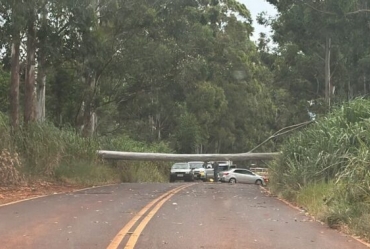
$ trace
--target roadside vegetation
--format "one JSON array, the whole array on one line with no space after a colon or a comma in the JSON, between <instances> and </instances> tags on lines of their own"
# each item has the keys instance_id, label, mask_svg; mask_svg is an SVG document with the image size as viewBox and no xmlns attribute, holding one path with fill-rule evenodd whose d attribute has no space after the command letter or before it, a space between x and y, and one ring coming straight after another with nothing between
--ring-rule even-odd
<instances>
[{"instance_id":1,"label":"roadside vegetation","mask_svg":"<svg viewBox=\"0 0 370 249\"><path fill-rule=\"evenodd\" d=\"M336 109L325 118L318 119L316 123L287 139L281 148L282 156L270 165L271 185L271 191L276 194L295 203L306 210L318 219L326 221L329 226L335 228L341 227L356 235L364 237L370 240L370 135L370 100L357 99Z\"/></svg>"},{"instance_id":2,"label":"roadside vegetation","mask_svg":"<svg viewBox=\"0 0 370 249\"><path fill-rule=\"evenodd\" d=\"M0 8L0 185L9 186L43 179L71 184L90 185L118 182L162 182L168 180L169 163L129 162L124 161L104 162L96 156L96 149L145 152L204 153L239 153L249 151L264 140L274 131L318 117L317 122L286 140L283 136L259 148L259 152L272 152L282 148L283 156L271 166L271 190L304 207L331 226L348 226L352 232L370 238L369 147L370 105L368 100L358 99L328 113L335 106L361 96L369 96L370 74L370 35L370 20L368 0L297 1L293 0L267 0L279 13L274 17L258 14L257 23L271 27L272 34L261 34L256 42L251 38L256 32L248 6L234 0L160 0L72 1L68 0L30 1L1 0Z\"/></svg>"},{"instance_id":3,"label":"roadside vegetation","mask_svg":"<svg viewBox=\"0 0 370 249\"><path fill-rule=\"evenodd\" d=\"M86 138L79 135L72 129L58 129L54 125L46 123L40 124L33 124L28 126L27 130L21 128L12 135L6 116L0 114L0 133L3 137L0 141L0 185L6 186L13 185L20 185L40 180L50 181L75 185L88 186L111 183L124 182L163 182L168 180L166 176L169 169L169 163L164 162L156 164L144 162L129 162L125 161L113 162L105 162L96 156L96 150L103 148L112 150L133 151L169 152L168 145L161 143L150 145L135 141L123 135L114 137L92 138Z\"/></svg>"}]
</instances>

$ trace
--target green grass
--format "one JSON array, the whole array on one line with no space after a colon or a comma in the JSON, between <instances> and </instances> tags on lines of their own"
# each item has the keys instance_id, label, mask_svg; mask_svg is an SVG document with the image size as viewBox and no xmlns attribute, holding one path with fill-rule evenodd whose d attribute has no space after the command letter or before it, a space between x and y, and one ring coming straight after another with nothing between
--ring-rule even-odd
<instances>
[{"instance_id":1,"label":"green grass","mask_svg":"<svg viewBox=\"0 0 370 249\"><path fill-rule=\"evenodd\" d=\"M278 159L270 163L270 187L272 192L304 207L312 214L327 222L330 227L337 227L343 225L348 227L351 232L365 237L370 240L369 232L370 228L369 216L370 210L370 100L357 99L337 108L328 116L320 119L305 129L289 137L281 147L282 155Z\"/></svg>"},{"instance_id":2,"label":"green grass","mask_svg":"<svg viewBox=\"0 0 370 249\"><path fill-rule=\"evenodd\" d=\"M297 193L296 198L296 202L300 207L304 207L307 210L309 210L310 214L316 218L321 220L325 220L328 213L328 209L327 202L331 199L332 195L333 183L326 184L328 183L316 183L318 184L313 184L305 186Z\"/></svg>"},{"instance_id":3,"label":"green grass","mask_svg":"<svg viewBox=\"0 0 370 249\"><path fill-rule=\"evenodd\" d=\"M124 161L120 161L117 166L121 171L121 181L124 182L168 182L169 171L170 167L169 163L163 162L146 162Z\"/></svg>"},{"instance_id":4,"label":"green grass","mask_svg":"<svg viewBox=\"0 0 370 249\"><path fill-rule=\"evenodd\" d=\"M78 163L72 164L63 164L58 167L55 172L55 177L58 181L70 184L87 186L100 185L111 183L116 183L120 182L119 171L112 168L107 165L101 164L102 165L91 164L91 162L87 162L79 161Z\"/></svg>"},{"instance_id":5,"label":"green grass","mask_svg":"<svg viewBox=\"0 0 370 249\"><path fill-rule=\"evenodd\" d=\"M0 141L0 152L6 150L12 153L17 153L20 162L19 169L26 177L30 182L39 179L63 182L87 186L111 183L115 183L120 181L129 182L162 182L167 181L169 167L168 163L159 162L155 163L151 162L104 162L95 154L98 149L123 151L144 152L170 152L169 148L165 143L147 144L133 140L125 135L111 137L91 138L85 138L79 135L72 129L60 129L49 123L29 125L27 128L21 127L15 133L11 134L7 117L0 113L0 133L3 137Z\"/></svg>"}]
</instances>

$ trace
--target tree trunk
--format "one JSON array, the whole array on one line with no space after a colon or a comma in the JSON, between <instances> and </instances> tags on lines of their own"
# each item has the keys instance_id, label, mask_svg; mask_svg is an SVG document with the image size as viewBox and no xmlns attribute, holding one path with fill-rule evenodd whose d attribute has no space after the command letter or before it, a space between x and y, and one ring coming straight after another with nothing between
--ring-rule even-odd
<instances>
[{"instance_id":1,"label":"tree trunk","mask_svg":"<svg viewBox=\"0 0 370 249\"><path fill-rule=\"evenodd\" d=\"M87 90L86 96L85 99L85 104L83 112L83 118L82 135L85 137L90 137L94 134L97 121L97 117L96 116L94 103L96 86L96 79L95 74L90 75L86 76Z\"/></svg>"},{"instance_id":2,"label":"tree trunk","mask_svg":"<svg viewBox=\"0 0 370 249\"><path fill-rule=\"evenodd\" d=\"M348 95L348 101L352 100L353 96L353 93L351 85L351 81L349 79L348 84L348 92L347 97Z\"/></svg>"},{"instance_id":3,"label":"tree trunk","mask_svg":"<svg viewBox=\"0 0 370 249\"><path fill-rule=\"evenodd\" d=\"M45 70L44 70L42 65L40 65L40 67L38 71L37 84L37 98L36 113L36 117L37 121L42 123L43 122L45 121L45 113L46 111L45 106L45 102L46 82L46 75Z\"/></svg>"},{"instance_id":4,"label":"tree trunk","mask_svg":"<svg viewBox=\"0 0 370 249\"><path fill-rule=\"evenodd\" d=\"M367 85L366 87L367 80L366 75L364 72L363 79L363 83L364 91L364 95L368 94L367 93Z\"/></svg>"},{"instance_id":5,"label":"tree trunk","mask_svg":"<svg viewBox=\"0 0 370 249\"><path fill-rule=\"evenodd\" d=\"M331 74L330 69L331 43L331 38L329 37L326 38L325 51L325 99L329 107L330 107L331 89L331 80L330 82Z\"/></svg>"},{"instance_id":6,"label":"tree trunk","mask_svg":"<svg viewBox=\"0 0 370 249\"><path fill-rule=\"evenodd\" d=\"M24 116L24 120L26 125L31 122L34 122L36 117L35 113L36 113L35 89L35 65L36 43L35 17L34 11L32 11L27 27L27 67L25 79L25 99Z\"/></svg>"},{"instance_id":7,"label":"tree trunk","mask_svg":"<svg viewBox=\"0 0 370 249\"><path fill-rule=\"evenodd\" d=\"M38 67L36 93L37 98L36 111L36 118L38 122L45 122L45 114L46 110L45 105L46 81L46 54L45 50L46 44L47 22L47 17L46 0L43 5L42 12L42 23L40 29L39 44L38 63Z\"/></svg>"},{"instance_id":8,"label":"tree trunk","mask_svg":"<svg viewBox=\"0 0 370 249\"><path fill-rule=\"evenodd\" d=\"M11 57L11 69L10 92L10 109L11 125L13 130L17 129L19 125L19 72L20 64L19 66L20 46L20 40L19 33L14 35L12 38Z\"/></svg>"}]
</instances>

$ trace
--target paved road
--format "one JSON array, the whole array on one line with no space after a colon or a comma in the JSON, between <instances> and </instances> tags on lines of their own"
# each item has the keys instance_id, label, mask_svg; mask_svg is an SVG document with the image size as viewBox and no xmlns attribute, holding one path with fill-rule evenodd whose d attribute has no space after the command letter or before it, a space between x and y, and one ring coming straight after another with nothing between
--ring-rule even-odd
<instances>
[{"instance_id":1,"label":"paved road","mask_svg":"<svg viewBox=\"0 0 370 249\"><path fill-rule=\"evenodd\" d=\"M199 248L288 249L333 249L364 249L368 247L347 236L311 220L302 213L271 197L265 195L258 186L253 185L209 183L186 184L182 183L162 184L123 184L40 198L12 205L0 206L0 248L23 249L27 248L34 249L54 248L59 249L98 249L135 248L143 249L160 248L178 249Z\"/></svg>"}]
</instances>

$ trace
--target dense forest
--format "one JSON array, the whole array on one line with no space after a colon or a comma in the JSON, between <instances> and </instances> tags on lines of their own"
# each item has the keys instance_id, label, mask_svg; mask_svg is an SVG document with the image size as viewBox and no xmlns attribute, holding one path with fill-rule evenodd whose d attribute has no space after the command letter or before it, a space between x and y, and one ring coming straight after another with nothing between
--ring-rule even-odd
<instances>
[{"instance_id":1,"label":"dense forest","mask_svg":"<svg viewBox=\"0 0 370 249\"><path fill-rule=\"evenodd\" d=\"M149 143L164 141L175 151L182 153L195 153L245 151L267 136L271 130L284 123L276 124L281 117L272 98L272 75L268 67L261 61L258 49L249 38L253 31L250 14L247 8L236 1L170 1L120 0L52 1L37 0L28 2L12 1L2 1L1 12L1 41L2 50L1 93L0 97L2 112L9 115L13 129L36 122L49 122L60 128L72 127L84 137L97 136L118 136L125 134L133 139Z\"/></svg>"},{"instance_id":2,"label":"dense forest","mask_svg":"<svg viewBox=\"0 0 370 249\"><path fill-rule=\"evenodd\" d=\"M72 127L83 137L127 135L133 139L147 143L165 142L175 151L182 153L242 152L251 149L274 131L291 124L298 123L328 112L331 106L367 94L369 79L369 38L367 34L369 27L368 1L292 1L268 1L275 6L280 14L274 19L261 14L258 20L261 24L270 25L274 32L272 38L261 33L259 43L252 42L253 24L247 7L234 0L201 0L171 1L119 0L49 1L43 0L21 1L3 0L0 6L0 44L1 48L0 95L1 111L9 120L13 131L30 123L48 122L59 128ZM277 145L270 143L264 150L275 150Z\"/></svg>"},{"instance_id":3,"label":"dense forest","mask_svg":"<svg viewBox=\"0 0 370 249\"><path fill-rule=\"evenodd\" d=\"M368 125L370 103L367 99L370 89L370 0L266 0L278 10L278 15L273 17L261 12L256 21L272 28L272 35L260 33L258 41L251 41L255 25L247 6L234 0L1 0L0 8L0 185L17 184L34 174L63 182L87 185L123 181L167 181L168 164L159 162L115 162L108 165L96 156L96 149L157 152L196 153L239 153L248 151L282 128L314 120L304 129L273 139L257 149L261 152L282 151L282 156L270 164L271 191L303 206L320 219L325 220L332 226L347 224L354 233L369 238L370 210L370 165Z\"/></svg>"},{"instance_id":4,"label":"dense forest","mask_svg":"<svg viewBox=\"0 0 370 249\"><path fill-rule=\"evenodd\" d=\"M21 1L3 0L0 6L0 44L1 50L0 89L0 111L13 132L32 124L46 123L60 129L71 128L82 137L113 137L126 136L146 144L166 143L170 149L179 153L210 153L243 152L248 151L275 131L286 126L306 121L329 112L331 107L359 96L366 96L368 91L370 58L369 43L369 13L367 0L296 1L292 0L268 1L278 9L278 16L270 17L260 13L258 23L271 26L273 33L272 37L262 33L258 42L253 42L250 38L254 31L251 16L246 6L234 0L160 0L156 1L136 0L105 0L63 1L43 0ZM276 150L280 143L276 139L260 150Z\"/></svg>"}]
</instances>

